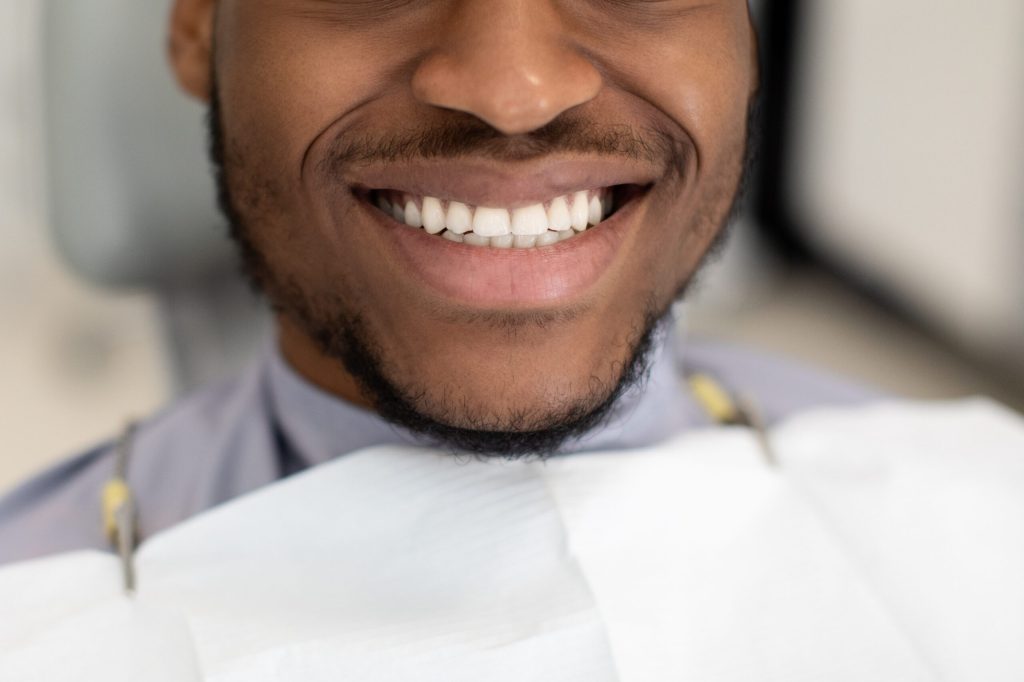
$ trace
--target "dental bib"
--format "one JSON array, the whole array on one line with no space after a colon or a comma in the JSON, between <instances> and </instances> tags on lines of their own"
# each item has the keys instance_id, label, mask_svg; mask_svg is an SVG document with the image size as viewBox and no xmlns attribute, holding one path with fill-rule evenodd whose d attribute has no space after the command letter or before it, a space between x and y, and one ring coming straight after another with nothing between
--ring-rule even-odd
<instances>
[{"instance_id":1,"label":"dental bib","mask_svg":"<svg viewBox=\"0 0 1024 682\"><path fill-rule=\"evenodd\" d=\"M860 409L818 410L790 419L769 432L780 466L767 466L755 435L739 427L691 431L651 449L572 455L541 461L476 461L418 448L378 447L349 455L216 508L147 541L137 555L138 593L122 595L118 562L113 556L84 551L0 569L0 680L43 682L60 680L261 682L337 680L471 682L812 681L1021 680L1024 674L1024 425L1016 415L986 400L945 404L888 403Z\"/></svg>"}]
</instances>

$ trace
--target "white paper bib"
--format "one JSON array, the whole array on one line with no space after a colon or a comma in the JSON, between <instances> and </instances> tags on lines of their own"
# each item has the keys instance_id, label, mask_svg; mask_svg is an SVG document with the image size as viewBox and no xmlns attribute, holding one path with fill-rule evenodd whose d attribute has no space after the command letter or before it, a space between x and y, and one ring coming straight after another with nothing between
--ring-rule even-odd
<instances>
[{"instance_id":1,"label":"white paper bib","mask_svg":"<svg viewBox=\"0 0 1024 682\"><path fill-rule=\"evenodd\" d=\"M791 420L771 433L782 467L767 468L753 436L737 428L688 433L652 449L560 457L547 462L466 462L416 448L375 448L345 457L210 511L147 542L138 555L139 594L132 604L119 594L117 560L98 553L79 553L0 570L0 679L46 682L75 679L243 682L344 680L470 682L815 681L1020 680L1024 673L1024 427L1018 418L989 402L941 405L888 404L859 410L816 411Z\"/></svg>"}]
</instances>

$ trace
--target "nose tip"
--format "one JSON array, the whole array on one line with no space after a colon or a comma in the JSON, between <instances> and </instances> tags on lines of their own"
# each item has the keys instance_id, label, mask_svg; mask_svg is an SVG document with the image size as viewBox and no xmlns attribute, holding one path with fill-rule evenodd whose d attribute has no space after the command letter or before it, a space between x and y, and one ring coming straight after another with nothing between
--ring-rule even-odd
<instances>
[{"instance_id":1,"label":"nose tip","mask_svg":"<svg viewBox=\"0 0 1024 682\"><path fill-rule=\"evenodd\" d=\"M445 29L448 37L444 45L426 56L418 65L412 79L413 94L420 101L428 105L472 114L506 135L522 134L542 127L569 109L584 104L597 96L604 82L600 72L585 56L571 45L556 13L544 2L524 3L490 0L462 5L472 8L457 16ZM482 11L484 4L491 10L488 15Z\"/></svg>"},{"instance_id":2,"label":"nose tip","mask_svg":"<svg viewBox=\"0 0 1024 682\"><path fill-rule=\"evenodd\" d=\"M472 114L506 135L525 133L542 127L566 111L594 98L602 85L597 70L561 65L545 70L526 64L507 63L474 70L452 57L437 57L417 70L413 83L413 94L422 102L438 107Z\"/></svg>"}]
</instances>

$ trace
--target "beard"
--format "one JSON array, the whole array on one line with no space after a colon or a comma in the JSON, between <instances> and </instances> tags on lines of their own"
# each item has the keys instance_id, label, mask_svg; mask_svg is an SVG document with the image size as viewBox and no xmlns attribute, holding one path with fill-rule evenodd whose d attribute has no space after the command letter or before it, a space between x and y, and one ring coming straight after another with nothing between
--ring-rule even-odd
<instances>
[{"instance_id":1,"label":"beard","mask_svg":"<svg viewBox=\"0 0 1024 682\"><path fill-rule=\"evenodd\" d=\"M683 296L693 276L678 284L676 296L660 303L648 295L626 345L626 360L612 380L591 377L586 392L540 410L523 410L499 417L475 415L455 404L426 399L427 391L399 385L380 343L361 312L339 292L311 294L299 282L279 277L267 255L253 238L251 227L231 192L233 174L238 170L230 162L215 79L208 114L209 149L217 186L219 204L240 257L242 270L256 292L265 296L276 313L286 316L315 343L321 354L340 362L382 419L417 435L421 441L450 452L480 457L546 457L613 418L624 394L641 387L648 375L655 341L671 322L671 305ZM328 160L336 167L354 159L407 155L456 155L471 147L475 150L501 149L500 134L483 123L464 119L460 124L399 147L376 148L372 142L353 145ZM643 140L589 136L580 133L571 120L557 120L529 137L533 155L551 148L612 153L658 153L670 169L683 169L686 153L664 138L653 145ZM705 266L722 248L748 177L751 149L748 124L747 159L738 187L733 188L731 205L704 260ZM540 326L557 323L556 316L535 315L528 319L491 315L488 323L508 326L527 323Z\"/></svg>"}]
</instances>

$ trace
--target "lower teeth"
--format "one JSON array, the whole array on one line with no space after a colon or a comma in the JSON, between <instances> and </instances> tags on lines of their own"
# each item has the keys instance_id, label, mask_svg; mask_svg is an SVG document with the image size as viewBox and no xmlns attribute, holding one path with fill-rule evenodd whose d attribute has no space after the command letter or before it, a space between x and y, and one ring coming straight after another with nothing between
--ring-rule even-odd
<instances>
[{"instance_id":1,"label":"lower teeth","mask_svg":"<svg viewBox=\"0 0 1024 682\"><path fill-rule=\"evenodd\" d=\"M455 242L473 246L506 249L514 248L519 249L537 248L551 245L561 241L565 241L579 234L571 230L562 232L550 231L538 236L511 235L489 238L470 232L461 235L445 230L436 236Z\"/></svg>"}]
</instances>

